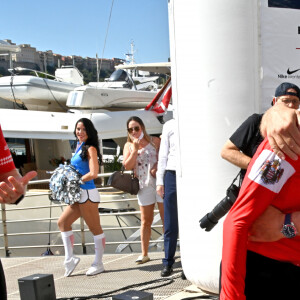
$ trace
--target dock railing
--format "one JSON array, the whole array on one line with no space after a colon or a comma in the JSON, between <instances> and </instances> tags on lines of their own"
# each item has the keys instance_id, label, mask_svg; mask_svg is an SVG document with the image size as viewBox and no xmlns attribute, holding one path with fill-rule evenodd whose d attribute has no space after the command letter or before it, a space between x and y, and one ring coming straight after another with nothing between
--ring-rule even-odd
<instances>
[{"instance_id":1,"label":"dock railing","mask_svg":"<svg viewBox=\"0 0 300 300\"><path fill-rule=\"evenodd\" d=\"M17 206L1 204L1 210L2 220L0 221L2 229L0 236L0 251L5 251L5 257L11 256L11 251L16 250L20 251L25 249L30 252L38 248L45 248L49 251L44 255L52 254L51 248L62 248L63 244L56 241L60 239L60 232L57 225L59 210L63 211L63 207L67 205L49 200L50 191L46 189L43 193L41 190L35 191L29 189L31 185L50 183L48 179L30 181L28 185L28 191L24 200ZM126 248L133 252L133 246L140 247L140 212L137 202L137 197L126 194L119 193L120 197L116 199L101 199L99 210L101 225L104 218L114 218L116 222L117 226L102 226L106 236L106 246L116 247L115 252L122 252ZM87 234L92 235L81 217L79 223L72 231L80 236L80 242L75 242L74 246L79 247L83 254L87 254L87 247L94 244L91 238L87 239ZM157 238L150 241L150 248L155 247L161 251L163 239L162 226L158 210L154 209L155 215L152 227L152 232ZM33 216L42 214L37 211L44 210L49 211L49 217L23 218L24 215L29 214ZM98 187L99 193L113 194L114 189L106 186ZM36 205L25 206L26 203L35 203L35 197L43 197L43 202L47 201L47 203ZM30 244L29 241L34 237L45 241L45 236L48 237L48 243L38 243ZM123 240L118 240L110 241L109 237L116 235L114 232L120 232ZM24 245L15 245L11 241L20 238L25 241ZM14 232L20 228L33 228L24 232ZM106 173L104 174L99 174L98 177L108 177L113 173ZM119 204L126 203L125 208L118 208ZM43 229L48 226L47 230L38 231L43 223ZM128 217L132 223L136 223L137 225L128 224ZM53 209L56 209L56 216L53 216ZM57 237L55 241L50 237ZM103 222L109 225L110 222ZM117 209L112 207L117 205ZM12 218L7 217L12 214ZM14 226L14 230L9 229ZM44 236L44 238L38 238Z\"/></svg>"}]
</instances>

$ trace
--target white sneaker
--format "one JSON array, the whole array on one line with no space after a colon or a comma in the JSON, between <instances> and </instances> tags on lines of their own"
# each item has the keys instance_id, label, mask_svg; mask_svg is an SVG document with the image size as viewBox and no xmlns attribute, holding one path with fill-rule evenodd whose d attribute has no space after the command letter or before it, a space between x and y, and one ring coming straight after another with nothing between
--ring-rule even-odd
<instances>
[{"instance_id":1,"label":"white sneaker","mask_svg":"<svg viewBox=\"0 0 300 300\"><path fill-rule=\"evenodd\" d=\"M79 262L80 262L80 258L78 257L72 257L70 261L64 263L65 268L65 272L64 276L66 277L70 276L75 269Z\"/></svg>"},{"instance_id":2,"label":"white sneaker","mask_svg":"<svg viewBox=\"0 0 300 300\"><path fill-rule=\"evenodd\" d=\"M87 276L90 276L95 275L101 273L105 270L103 264L104 263L99 263L101 264L92 264L91 266L86 273Z\"/></svg>"},{"instance_id":3,"label":"white sneaker","mask_svg":"<svg viewBox=\"0 0 300 300\"><path fill-rule=\"evenodd\" d=\"M143 264L149 261L150 261L150 259L147 254L147 256L140 255L137 259L136 262L136 264Z\"/></svg>"}]
</instances>

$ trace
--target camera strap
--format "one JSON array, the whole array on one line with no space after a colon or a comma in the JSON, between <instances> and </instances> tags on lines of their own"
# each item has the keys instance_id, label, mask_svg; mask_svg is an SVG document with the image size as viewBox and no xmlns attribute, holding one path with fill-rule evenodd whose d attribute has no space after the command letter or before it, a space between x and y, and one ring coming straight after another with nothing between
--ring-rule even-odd
<instances>
[{"instance_id":1,"label":"camera strap","mask_svg":"<svg viewBox=\"0 0 300 300\"><path fill-rule=\"evenodd\" d=\"M235 178L234 178L230 186L232 186L234 184L238 177L239 177L241 178L239 178L238 187L240 188L242 183L241 176L240 176L241 174L241 169Z\"/></svg>"}]
</instances>

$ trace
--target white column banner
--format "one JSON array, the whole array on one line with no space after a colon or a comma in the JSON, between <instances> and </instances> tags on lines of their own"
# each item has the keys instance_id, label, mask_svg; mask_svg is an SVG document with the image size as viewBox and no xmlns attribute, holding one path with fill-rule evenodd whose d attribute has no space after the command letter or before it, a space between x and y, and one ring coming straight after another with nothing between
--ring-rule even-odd
<instances>
[{"instance_id":1,"label":"white column banner","mask_svg":"<svg viewBox=\"0 0 300 300\"><path fill-rule=\"evenodd\" d=\"M273 96L276 88L281 82L290 82L300 86L300 1L290 0L263 0L261 3L261 23L262 63L262 112L269 108Z\"/></svg>"}]
</instances>

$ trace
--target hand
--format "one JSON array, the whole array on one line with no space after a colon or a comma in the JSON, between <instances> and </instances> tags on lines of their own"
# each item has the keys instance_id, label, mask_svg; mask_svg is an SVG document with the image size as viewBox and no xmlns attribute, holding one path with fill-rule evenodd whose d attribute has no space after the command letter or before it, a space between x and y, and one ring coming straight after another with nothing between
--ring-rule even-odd
<instances>
[{"instance_id":1,"label":"hand","mask_svg":"<svg viewBox=\"0 0 300 300\"><path fill-rule=\"evenodd\" d=\"M37 175L37 172L33 171L29 172L22 177L21 176L16 170L14 175L12 171L12 175L7 177L8 178L4 181L0 182L0 203L4 203L11 204L15 203L17 199L18 199L23 195L25 195L26 191L26 187L29 181Z\"/></svg>"},{"instance_id":2,"label":"hand","mask_svg":"<svg viewBox=\"0 0 300 300\"><path fill-rule=\"evenodd\" d=\"M248 239L253 242L273 242L278 240L285 237L281 232L282 227L284 223L284 219L285 215L279 210L272 206L269 206L265 211L254 223L250 229Z\"/></svg>"},{"instance_id":3,"label":"hand","mask_svg":"<svg viewBox=\"0 0 300 300\"><path fill-rule=\"evenodd\" d=\"M270 145L275 153L282 159L286 159L284 153L294 160L298 160L298 155L300 155L300 134L299 130L300 116L300 112L296 110L287 107L282 103L277 103L276 105L267 111L263 118L261 126L261 130L263 135L268 137Z\"/></svg>"},{"instance_id":4,"label":"hand","mask_svg":"<svg viewBox=\"0 0 300 300\"><path fill-rule=\"evenodd\" d=\"M156 190L158 195L162 198L164 198L164 186L162 185L157 185Z\"/></svg>"},{"instance_id":5,"label":"hand","mask_svg":"<svg viewBox=\"0 0 300 300\"><path fill-rule=\"evenodd\" d=\"M155 179L156 177L157 168L157 164L156 162L152 168L151 167L150 173Z\"/></svg>"},{"instance_id":6,"label":"hand","mask_svg":"<svg viewBox=\"0 0 300 300\"><path fill-rule=\"evenodd\" d=\"M136 138L134 138L132 142L134 150L137 152L139 149L140 140Z\"/></svg>"}]
</instances>

